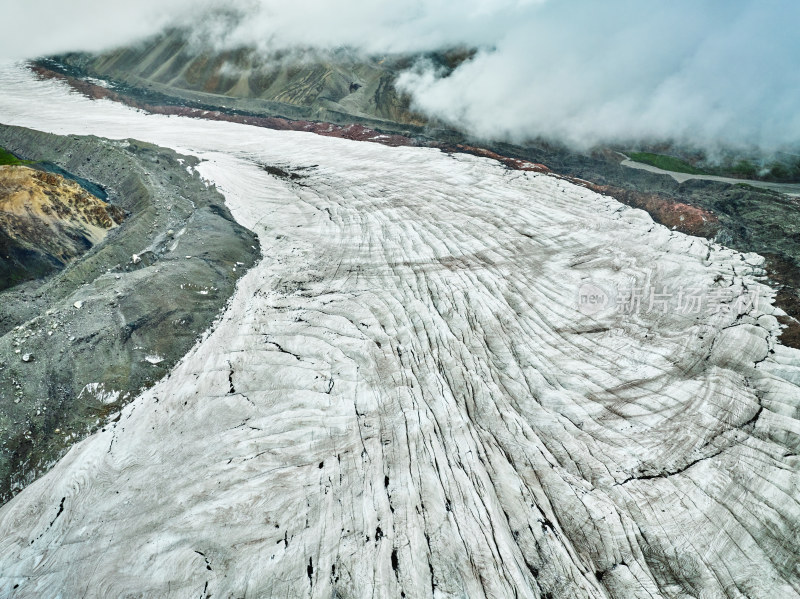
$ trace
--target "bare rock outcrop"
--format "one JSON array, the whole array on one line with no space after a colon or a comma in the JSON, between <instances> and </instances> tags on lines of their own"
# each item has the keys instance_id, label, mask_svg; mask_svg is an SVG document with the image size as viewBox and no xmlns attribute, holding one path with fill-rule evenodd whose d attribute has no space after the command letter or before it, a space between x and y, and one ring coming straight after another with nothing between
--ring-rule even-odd
<instances>
[{"instance_id":1,"label":"bare rock outcrop","mask_svg":"<svg viewBox=\"0 0 800 599\"><path fill-rule=\"evenodd\" d=\"M0 290L17 283L63 267L103 240L110 229L117 227L126 218L123 210L92 195L78 184L53 173L44 172L23 166L0 166L0 269L4 276L0 278Z\"/></svg>"}]
</instances>

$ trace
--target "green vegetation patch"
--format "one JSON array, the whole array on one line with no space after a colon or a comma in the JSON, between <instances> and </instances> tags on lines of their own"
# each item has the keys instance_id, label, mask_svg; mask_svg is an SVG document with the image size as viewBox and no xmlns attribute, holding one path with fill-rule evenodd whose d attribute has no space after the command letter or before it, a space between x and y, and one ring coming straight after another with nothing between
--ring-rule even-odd
<instances>
[{"instance_id":1,"label":"green vegetation patch","mask_svg":"<svg viewBox=\"0 0 800 599\"><path fill-rule=\"evenodd\" d=\"M684 161L674 157L659 154L642 152L633 152L629 154L631 160L653 166L668 171L692 174L708 174L706 171L699 169Z\"/></svg>"},{"instance_id":2,"label":"green vegetation patch","mask_svg":"<svg viewBox=\"0 0 800 599\"><path fill-rule=\"evenodd\" d=\"M731 167L727 167L723 166L714 170L719 170L721 174L731 176L757 180L780 182L796 182L800 181L800 160L796 159L792 161L782 162L774 162L761 166L747 160L740 160Z\"/></svg>"},{"instance_id":3,"label":"green vegetation patch","mask_svg":"<svg viewBox=\"0 0 800 599\"><path fill-rule=\"evenodd\" d=\"M734 176L739 176L751 179L757 179L759 170L757 166L748 160L740 160L730 168L729 172Z\"/></svg>"},{"instance_id":4,"label":"green vegetation patch","mask_svg":"<svg viewBox=\"0 0 800 599\"><path fill-rule=\"evenodd\" d=\"M33 164L33 162L19 159L11 153L4 149L5 148L0 147L0 166L9 165L22 165Z\"/></svg>"}]
</instances>

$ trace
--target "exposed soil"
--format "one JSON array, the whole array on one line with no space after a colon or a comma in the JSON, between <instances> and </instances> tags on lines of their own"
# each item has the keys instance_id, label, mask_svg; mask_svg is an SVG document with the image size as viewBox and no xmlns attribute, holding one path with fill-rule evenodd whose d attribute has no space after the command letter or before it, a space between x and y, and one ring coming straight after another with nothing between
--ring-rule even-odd
<instances>
[{"instance_id":1,"label":"exposed soil","mask_svg":"<svg viewBox=\"0 0 800 599\"><path fill-rule=\"evenodd\" d=\"M770 280L777 291L775 303L788 314L777 319L786 327L780 337L782 343L787 346L800 349L800 296L797 291L800 287L800 269L795 261L784 256L772 254L764 254L766 261L766 267Z\"/></svg>"},{"instance_id":2,"label":"exposed soil","mask_svg":"<svg viewBox=\"0 0 800 599\"><path fill-rule=\"evenodd\" d=\"M655 221L668 227L686 234L714 239L720 229L719 219L711 211L695 206L680 202L662 194L641 192L616 186L606 185L598 185L573 179L573 181L601 194L608 195L629 206L647 211Z\"/></svg>"}]
</instances>

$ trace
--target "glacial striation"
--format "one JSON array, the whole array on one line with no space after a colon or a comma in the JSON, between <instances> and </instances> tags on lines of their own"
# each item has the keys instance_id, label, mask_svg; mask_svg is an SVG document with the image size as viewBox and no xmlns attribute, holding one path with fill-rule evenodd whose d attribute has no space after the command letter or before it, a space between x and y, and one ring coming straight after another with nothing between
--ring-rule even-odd
<instances>
[{"instance_id":1,"label":"glacial striation","mask_svg":"<svg viewBox=\"0 0 800 599\"><path fill-rule=\"evenodd\" d=\"M262 259L243 276L221 320L160 382L106 419L103 429L77 444L53 468L0 509L0 594L16 597L284 597L785 598L800 597L797 530L800 519L800 352L783 346L773 290L764 283L764 259L666 228L642 211L548 173L510 170L493 159L420 148L397 148L231 124L142 115L111 103L94 103L13 71L0 75L7 91L0 100L0 119L52 131L134 136L200 156L197 170L223 193L234 217L260 238ZM36 107L16 99L41 97Z\"/></svg>"}]
</instances>

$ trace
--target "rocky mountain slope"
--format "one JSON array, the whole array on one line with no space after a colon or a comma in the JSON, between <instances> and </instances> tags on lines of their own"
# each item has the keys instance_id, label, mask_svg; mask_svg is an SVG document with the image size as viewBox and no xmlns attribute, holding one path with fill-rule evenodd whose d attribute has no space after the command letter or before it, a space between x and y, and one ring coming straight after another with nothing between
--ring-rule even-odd
<instances>
[{"instance_id":1,"label":"rocky mountain slope","mask_svg":"<svg viewBox=\"0 0 800 599\"><path fill-rule=\"evenodd\" d=\"M4 502L46 470L66 449L102 424L108 415L164 375L212 322L233 291L236 281L257 256L257 239L233 221L220 194L206 184L194 170L198 160L142 143L73 136L59 137L25 129L0 125L0 144L20 155L59 165L66 171L102 184L109 193L109 204L91 197L78 185L55 175L18 167L9 172L2 168L5 212L0 212L0 219L19 248L29 248L34 258L41 255L66 260L73 251L90 249L50 276L18 285L0 293L0 502ZM23 254L20 265L30 275L31 259ZM118 224L104 237L105 227ZM122 211L130 215L121 223Z\"/></svg>"},{"instance_id":2,"label":"rocky mountain slope","mask_svg":"<svg viewBox=\"0 0 800 599\"><path fill-rule=\"evenodd\" d=\"M105 238L109 230L119 226L125 216L122 210L91 195L79 185L58 175L39 171L24 166L0 166L0 291L20 282L63 267Z\"/></svg>"},{"instance_id":3,"label":"rocky mountain slope","mask_svg":"<svg viewBox=\"0 0 800 599\"><path fill-rule=\"evenodd\" d=\"M412 63L408 57L368 57L343 50L333 53L311 53L263 56L248 48L229 51L221 51L190 38L185 31L173 30L135 46L117 49L98 55L72 54L56 57L58 63L99 78L113 80L116 86L142 88L153 94L163 94L180 101L225 107L254 114L338 122L358 121L391 128L419 126L425 119L409 110L409 101L395 90L393 83L398 72ZM439 56L444 65L458 60L458 52Z\"/></svg>"},{"instance_id":4,"label":"rocky mountain slope","mask_svg":"<svg viewBox=\"0 0 800 599\"><path fill-rule=\"evenodd\" d=\"M0 591L12 597L261 596L318 597L525 597L554 599L667 597L800 597L800 574L797 569L800 465L800 352L781 346L773 291L763 281L763 259L665 228L640 211L556 175L508 169L494 160L424 148L397 148L223 123L145 115L111 103L92 103L51 82L0 77L2 118L55 131L136 136L167 147L190 148L205 160L196 169L218 185L237 220L260 236L263 259L243 277L222 320L166 377L108 420L103 429L77 445L49 472L0 509Z\"/></svg>"}]
</instances>

